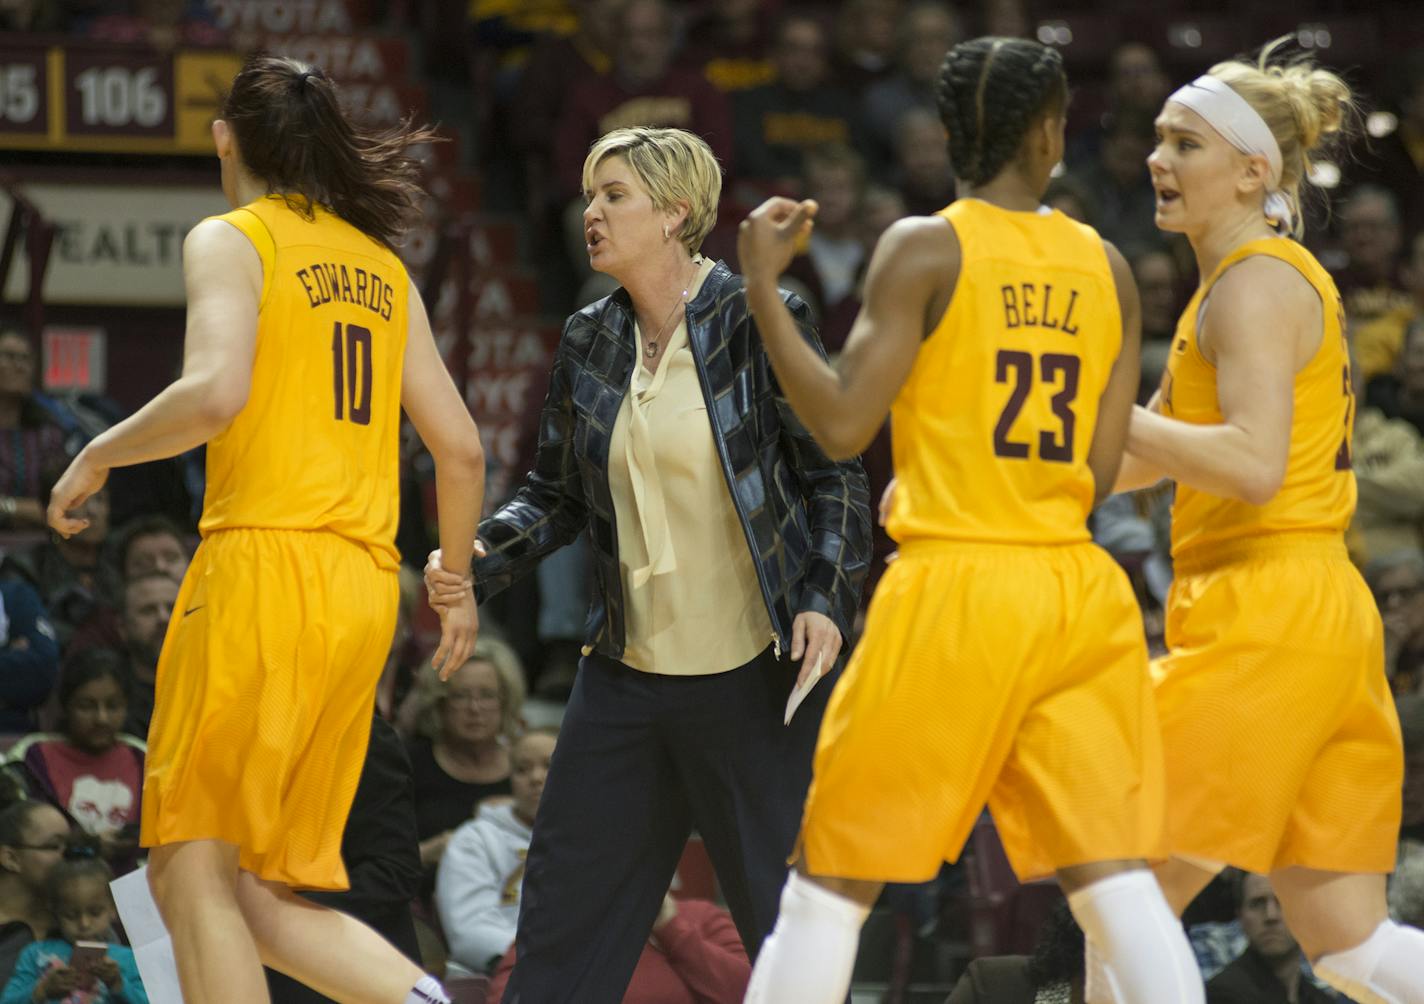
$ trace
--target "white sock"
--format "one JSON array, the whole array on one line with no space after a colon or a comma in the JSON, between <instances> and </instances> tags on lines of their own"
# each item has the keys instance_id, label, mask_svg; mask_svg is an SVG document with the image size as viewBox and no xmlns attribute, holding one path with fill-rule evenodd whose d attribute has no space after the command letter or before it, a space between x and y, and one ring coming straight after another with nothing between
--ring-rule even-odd
<instances>
[{"instance_id":1,"label":"white sock","mask_svg":"<svg viewBox=\"0 0 1424 1004\"><path fill-rule=\"evenodd\" d=\"M1119 1004L1113 992L1112 982L1108 976L1102 953L1091 939L1085 937L1085 989L1084 996L1085 1004Z\"/></svg>"},{"instance_id":2,"label":"white sock","mask_svg":"<svg viewBox=\"0 0 1424 1004\"><path fill-rule=\"evenodd\" d=\"M783 890L775 928L762 945L749 984L744 1004L842 1004L848 994L861 929L870 910L792 871Z\"/></svg>"},{"instance_id":3,"label":"white sock","mask_svg":"<svg viewBox=\"0 0 1424 1004\"><path fill-rule=\"evenodd\" d=\"M404 1004L451 1004L451 1000L439 982L433 976L427 975L420 979L407 996Z\"/></svg>"},{"instance_id":4,"label":"white sock","mask_svg":"<svg viewBox=\"0 0 1424 1004\"><path fill-rule=\"evenodd\" d=\"M1360 1004L1424 1004L1424 932L1386 919L1363 944L1346 951L1324 955L1313 964L1314 972L1327 983Z\"/></svg>"},{"instance_id":5,"label":"white sock","mask_svg":"<svg viewBox=\"0 0 1424 1004\"><path fill-rule=\"evenodd\" d=\"M1205 1004L1205 993L1201 975L1183 928L1170 909L1154 877L1144 869L1115 874L1069 894L1069 906L1084 931L1087 943L1096 945L1102 955L1102 981L1108 985L1105 993L1100 990L1098 999L1123 1004Z\"/></svg>"}]
</instances>

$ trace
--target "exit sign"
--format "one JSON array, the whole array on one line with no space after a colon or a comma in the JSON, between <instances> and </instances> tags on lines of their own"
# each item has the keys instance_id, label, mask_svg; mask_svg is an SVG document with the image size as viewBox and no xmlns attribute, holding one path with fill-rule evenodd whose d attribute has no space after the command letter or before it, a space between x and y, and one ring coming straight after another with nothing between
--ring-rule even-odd
<instances>
[{"instance_id":1,"label":"exit sign","mask_svg":"<svg viewBox=\"0 0 1424 1004\"><path fill-rule=\"evenodd\" d=\"M96 327L63 327L47 326L43 331L43 385L46 391L79 391L104 392L106 380L106 334L104 329Z\"/></svg>"}]
</instances>

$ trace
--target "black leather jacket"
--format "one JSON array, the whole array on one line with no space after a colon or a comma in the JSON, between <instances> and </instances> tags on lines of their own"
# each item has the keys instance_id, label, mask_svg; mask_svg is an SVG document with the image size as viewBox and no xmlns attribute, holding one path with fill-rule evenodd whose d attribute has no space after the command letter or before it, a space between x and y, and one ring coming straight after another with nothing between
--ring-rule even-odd
<instances>
[{"instance_id":1,"label":"black leather jacket","mask_svg":"<svg viewBox=\"0 0 1424 1004\"><path fill-rule=\"evenodd\" d=\"M812 610L830 617L848 641L868 569L871 530L867 480L859 461L833 462L819 448L780 393L748 307L742 280L719 261L687 308L689 337L723 471L751 550L778 647L787 647L796 614ZM615 520L607 473L611 434L635 365L634 320L629 295L622 289L569 317L556 354L541 422L535 466L515 496L478 527L489 555L475 563L477 596L483 601L532 569L540 559L589 529L597 584L586 627L586 643L608 658L621 658L625 645L625 619ZM820 347L805 303L783 292L804 338Z\"/></svg>"}]
</instances>

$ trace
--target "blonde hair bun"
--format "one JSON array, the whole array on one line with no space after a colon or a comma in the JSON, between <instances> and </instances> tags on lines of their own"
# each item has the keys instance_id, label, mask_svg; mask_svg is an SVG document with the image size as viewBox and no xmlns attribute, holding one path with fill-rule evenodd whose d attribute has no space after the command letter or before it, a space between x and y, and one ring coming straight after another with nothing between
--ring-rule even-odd
<instances>
[{"instance_id":1,"label":"blonde hair bun","mask_svg":"<svg viewBox=\"0 0 1424 1004\"><path fill-rule=\"evenodd\" d=\"M1328 138L1345 131L1355 115L1355 104L1350 85L1338 75L1315 64L1307 55L1283 60L1278 52L1289 39L1288 35L1266 44L1255 63L1237 59L1217 64L1208 73L1231 87L1262 117L1279 145L1282 156L1280 187L1292 201L1296 219L1296 237L1302 234L1303 220L1299 208L1299 188L1311 169L1311 156Z\"/></svg>"}]
</instances>

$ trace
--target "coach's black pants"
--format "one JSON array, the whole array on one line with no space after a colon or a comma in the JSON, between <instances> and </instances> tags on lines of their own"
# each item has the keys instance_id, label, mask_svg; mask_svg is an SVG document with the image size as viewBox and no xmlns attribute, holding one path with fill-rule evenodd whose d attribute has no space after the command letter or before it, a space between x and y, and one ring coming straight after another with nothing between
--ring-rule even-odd
<instances>
[{"instance_id":1,"label":"coach's black pants","mask_svg":"<svg viewBox=\"0 0 1424 1004\"><path fill-rule=\"evenodd\" d=\"M835 674L820 682L787 728L783 711L799 664L775 659L770 649L739 669L711 676L682 677L644 673L596 654L581 662L540 804L527 859L517 937L517 962L503 1000L510 1004L617 1004L621 1001L693 826L701 835L750 958L773 926L808 786L817 731Z\"/></svg>"}]
</instances>

